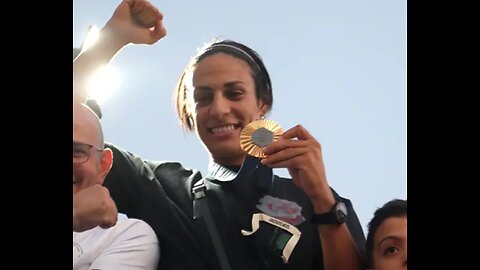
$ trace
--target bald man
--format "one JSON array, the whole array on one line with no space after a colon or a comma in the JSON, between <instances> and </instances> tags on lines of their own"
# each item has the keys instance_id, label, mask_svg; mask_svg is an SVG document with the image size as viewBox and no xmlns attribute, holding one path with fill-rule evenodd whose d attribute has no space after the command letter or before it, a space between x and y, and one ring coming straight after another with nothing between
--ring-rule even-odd
<instances>
[{"instance_id":1,"label":"bald man","mask_svg":"<svg viewBox=\"0 0 480 270\"><path fill-rule=\"evenodd\" d=\"M73 118L73 198L74 216L73 249L73 269L118 269L122 270L131 269L156 269L160 256L160 252L158 240L152 228L142 220L126 218L123 214L117 221L117 212L115 204L111 198L107 189L102 185L112 165L113 156L112 151L104 146L102 129L98 117L93 111L83 104L75 104Z\"/></svg>"},{"instance_id":2,"label":"bald man","mask_svg":"<svg viewBox=\"0 0 480 270\"><path fill-rule=\"evenodd\" d=\"M106 228L113 226L117 220L117 209L107 189L102 184L111 167L113 158L111 149L104 149L102 129L98 119L95 114L92 115L91 110L84 105L74 106L74 117L73 152L74 156L73 173L74 182L73 189L74 199L73 218L73 231L80 232L99 226ZM91 154L92 151L96 153Z\"/></svg>"}]
</instances>

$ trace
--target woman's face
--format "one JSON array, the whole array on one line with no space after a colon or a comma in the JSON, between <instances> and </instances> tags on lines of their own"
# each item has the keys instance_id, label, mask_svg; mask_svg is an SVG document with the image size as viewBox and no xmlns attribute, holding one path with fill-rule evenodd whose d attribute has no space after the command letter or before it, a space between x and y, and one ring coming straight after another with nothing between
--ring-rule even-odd
<instances>
[{"instance_id":1,"label":"woman's face","mask_svg":"<svg viewBox=\"0 0 480 270\"><path fill-rule=\"evenodd\" d=\"M215 161L223 165L241 165L245 157L245 153L240 146L240 134L243 128L251 122L260 119L269 109L256 99L255 85L250 67L245 61L224 53L218 53L206 57L199 62L193 72L193 91L189 92L189 102L197 133Z\"/></svg>"},{"instance_id":2,"label":"woman's face","mask_svg":"<svg viewBox=\"0 0 480 270\"><path fill-rule=\"evenodd\" d=\"M407 270L407 216L403 217L392 217L387 219L380 225L375 233L373 251L372 255L373 259L373 269L378 270Z\"/></svg>"}]
</instances>

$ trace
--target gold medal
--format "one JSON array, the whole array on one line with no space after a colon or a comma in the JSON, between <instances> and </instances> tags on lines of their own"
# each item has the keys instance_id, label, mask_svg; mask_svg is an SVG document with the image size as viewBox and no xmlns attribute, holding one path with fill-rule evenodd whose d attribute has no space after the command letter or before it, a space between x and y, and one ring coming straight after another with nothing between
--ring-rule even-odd
<instances>
[{"instance_id":1,"label":"gold medal","mask_svg":"<svg viewBox=\"0 0 480 270\"><path fill-rule=\"evenodd\" d=\"M250 155L256 157L261 158L265 158L266 156L262 151L262 147L266 146L275 141L282 135L283 131L280 125L275 122L271 120L258 120L252 122L245 127L242 131L240 135L240 140L241 148Z\"/></svg>"}]
</instances>

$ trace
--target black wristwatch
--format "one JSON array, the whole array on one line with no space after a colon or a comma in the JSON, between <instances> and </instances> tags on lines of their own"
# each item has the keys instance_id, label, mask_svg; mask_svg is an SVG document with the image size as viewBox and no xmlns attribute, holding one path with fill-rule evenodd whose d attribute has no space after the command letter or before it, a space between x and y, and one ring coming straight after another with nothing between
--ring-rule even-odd
<instances>
[{"instance_id":1,"label":"black wristwatch","mask_svg":"<svg viewBox=\"0 0 480 270\"><path fill-rule=\"evenodd\" d=\"M336 201L334 205L330 211L326 213L322 214L314 214L311 219L311 222L315 224L341 224L345 223L347 219L348 213L346 205L342 202Z\"/></svg>"}]
</instances>

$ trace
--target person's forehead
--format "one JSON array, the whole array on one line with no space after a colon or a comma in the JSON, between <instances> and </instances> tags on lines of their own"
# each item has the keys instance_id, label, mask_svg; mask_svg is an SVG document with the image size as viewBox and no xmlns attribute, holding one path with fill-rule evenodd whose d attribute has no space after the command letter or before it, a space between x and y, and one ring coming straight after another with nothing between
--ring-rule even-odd
<instances>
[{"instance_id":1,"label":"person's forehead","mask_svg":"<svg viewBox=\"0 0 480 270\"><path fill-rule=\"evenodd\" d=\"M92 145L97 146L98 142L98 137L94 131L93 133L91 129L86 126L79 123L77 124L74 123L73 128L73 141Z\"/></svg>"},{"instance_id":2,"label":"person's forehead","mask_svg":"<svg viewBox=\"0 0 480 270\"><path fill-rule=\"evenodd\" d=\"M401 217L391 217L386 219L378 228L376 233L375 234L375 242L377 243L389 235L401 237L401 238L406 237L407 225L407 218L408 217L405 216Z\"/></svg>"},{"instance_id":3,"label":"person's forehead","mask_svg":"<svg viewBox=\"0 0 480 270\"><path fill-rule=\"evenodd\" d=\"M211 80L222 79L218 76L223 75L230 77L240 78L243 80L253 80L250 67L247 62L239 58L223 53L219 53L207 57L201 60L193 71L193 83L206 79Z\"/></svg>"},{"instance_id":4,"label":"person's forehead","mask_svg":"<svg viewBox=\"0 0 480 270\"><path fill-rule=\"evenodd\" d=\"M241 58L234 55L223 52L218 52L211 55L206 56L199 61L196 65L194 72L200 69L201 70L207 67L210 68L214 68L223 69L227 67L239 67L246 68L250 69L248 62Z\"/></svg>"},{"instance_id":5,"label":"person's forehead","mask_svg":"<svg viewBox=\"0 0 480 270\"><path fill-rule=\"evenodd\" d=\"M79 107L74 109L73 126L73 140L79 142L90 144L96 146L98 145L99 137L99 125L98 119L92 111L87 108L83 107Z\"/></svg>"}]
</instances>

